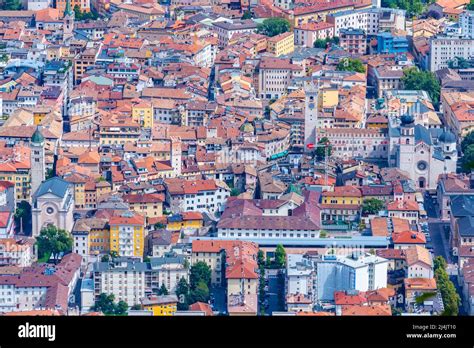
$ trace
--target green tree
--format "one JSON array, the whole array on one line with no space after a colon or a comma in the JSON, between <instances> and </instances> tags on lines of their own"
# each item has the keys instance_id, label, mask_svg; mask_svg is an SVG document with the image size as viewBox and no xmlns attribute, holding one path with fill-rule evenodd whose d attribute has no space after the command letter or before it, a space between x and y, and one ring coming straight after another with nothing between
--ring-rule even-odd
<instances>
[{"instance_id":1,"label":"green tree","mask_svg":"<svg viewBox=\"0 0 474 348\"><path fill-rule=\"evenodd\" d=\"M45 179L46 177L46 180L52 178L56 176L53 169L47 169L46 175Z\"/></svg>"},{"instance_id":2,"label":"green tree","mask_svg":"<svg viewBox=\"0 0 474 348\"><path fill-rule=\"evenodd\" d=\"M462 169L466 172L471 172L474 168L474 144L472 144L467 147L463 153L463 156L461 160L462 165Z\"/></svg>"},{"instance_id":3,"label":"green tree","mask_svg":"<svg viewBox=\"0 0 474 348\"><path fill-rule=\"evenodd\" d=\"M257 263L259 267L264 266L265 264L265 256L263 251L261 250L259 250L257 256Z\"/></svg>"},{"instance_id":4,"label":"green tree","mask_svg":"<svg viewBox=\"0 0 474 348\"><path fill-rule=\"evenodd\" d=\"M19 0L4 0L0 6L0 9L3 10L14 10L14 11L23 9L22 8L21 1Z\"/></svg>"},{"instance_id":5,"label":"green tree","mask_svg":"<svg viewBox=\"0 0 474 348\"><path fill-rule=\"evenodd\" d=\"M451 60L448 61L448 67L452 69L466 69L470 68L470 64L468 60L462 57L456 57Z\"/></svg>"},{"instance_id":6,"label":"green tree","mask_svg":"<svg viewBox=\"0 0 474 348\"><path fill-rule=\"evenodd\" d=\"M411 17L420 15L424 10L424 6L422 2L419 0L382 0L382 4L381 2L382 7L386 7L393 8L402 9L407 11L407 17ZM429 3L433 0L429 0L428 3Z\"/></svg>"},{"instance_id":7,"label":"green tree","mask_svg":"<svg viewBox=\"0 0 474 348\"><path fill-rule=\"evenodd\" d=\"M127 314L128 310L128 305L127 303L123 301L119 301L117 305L115 307L115 313L113 314L117 315L122 316Z\"/></svg>"},{"instance_id":8,"label":"green tree","mask_svg":"<svg viewBox=\"0 0 474 348\"><path fill-rule=\"evenodd\" d=\"M467 10L473 11L474 9L474 0L471 0L469 4L468 4L466 8L467 8Z\"/></svg>"},{"instance_id":9,"label":"green tree","mask_svg":"<svg viewBox=\"0 0 474 348\"><path fill-rule=\"evenodd\" d=\"M165 285L166 284L162 284L159 290L158 291L158 295L169 295L169 293Z\"/></svg>"},{"instance_id":10,"label":"green tree","mask_svg":"<svg viewBox=\"0 0 474 348\"><path fill-rule=\"evenodd\" d=\"M75 20L81 21L82 20L95 20L99 17L97 13L92 10L89 12L82 12L79 6L77 5L75 5L73 9L74 11L75 16Z\"/></svg>"},{"instance_id":11,"label":"green tree","mask_svg":"<svg viewBox=\"0 0 474 348\"><path fill-rule=\"evenodd\" d=\"M167 226L166 225L160 222L158 222L154 224L154 228L157 230L163 229Z\"/></svg>"},{"instance_id":12,"label":"green tree","mask_svg":"<svg viewBox=\"0 0 474 348\"><path fill-rule=\"evenodd\" d=\"M429 95L434 104L438 104L440 96L440 92L441 88L439 82L433 72L427 71L422 71L415 67L411 67L404 70L404 74L402 78L402 82L405 90L422 90L426 91Z\"/></svg>"},{"instance_id":13,"label":"green tree","mask_svg":"<svg viewBox=\"0 0 474 348\"><path fill-rule=\"evenodd\" d=\"M38 249L39 255L40 257L47 253L51 253L55 258L62 252L67 252L72 250L73 239L69 233L63 229L59 229L55 226L50 224L42 229L39 236L37 237Z\"/></svg>"},{"instance_id":14,"label":"green tree","mask_svg":"<svg viewBox=\"0 0 474 348\"><path fill-rule=\"evenodd\" d=\"M361 60L357 59L347 58L343 58L338 64L336 68L336 70L341 71L350 71L362 73L365 73L365 67Z\"/></svg>"},{"instance_id":15,"label":"green tree","mask_svg":"<svg viewBox=\"0 0 474 348\"><path fill-rule=\"evenodd\" d=\"M122 300L115 304L115 296L112 294L108 295L104 293L101 293L95 302L91 309L94 311L99 311L107 315L126 315L128 310L128 304Z\"/></svg>"},{"instance_id":16,"label":"green tree","mask_svg":"<svg viewBox=\"0 0 474 348\"><path fill-rule=\"evenodd\" d=\"M109 253L111 257L112 260L119 257L119 255L117 251L113 250L114 251L110 251L110 253Z\"/></svg>"},{"instance_id":17,"label":"green tree","mask_svg":"<svg viewBox=\"0 0 474 348\"><path fill-rule=\"evenodd\" d=\"M191 289L191 297L192 303L198 302L202 302L207 303L209 300L209 288L207 284L203 281L199 281L196 286L192 291Z\"/></svg>"},{"instance_id":18,"label":"green tree","mask_svg":"<svg viewBox=\"0 0 474 348\"><path fill-rule=\"evenodd\" d=\"M101 258L101 262L109 262L110 260L110 255L106 254L107 255L103 255Z\"/></svg>"},{"instance_id":19,"label":"green tree","mask_svg":"<svg viewBox=\"0 0 474 348\"><path fill-rule=\"evenodd\" d=\"M364 199L362 206L362 212L365 214L375 214L382 210L384 206L384 202L378 199L374 198L370 198L365 200Z\"/></svg>"},{"instance_id":20,"label":"green tree","mask_svg":"<svg viewBox=\"0 0 474 348\"><path fill-rule=\"evenodd\" d=\"M190 270L190 286L192 290L194 290L200 282L201 282L207 285L210 285L211 279L211 270L209 266L204 262L203 261L199 261L192 266Z\"/></svg>"},{"instance_id":21,"label":"green tree","mask_svg":"<svg viewBox=\"0 0 474 348\"><path fill-rule=\"evenodd\" d=\"M31 206L29 202L25 201L20 201L20 202L17 207L14 214L15 225L16 225L18 231L19 231L21 226L25 229L29 226L31 225L32 218L31 211Z\"/></svg>"},{"instance_id":22,"label":"green tree","mask_svg":"<svg viewBox=\"0 0 474 348\"><path fill-rule=\"evenodd\" d=\"M258 33L271 37L290 31L291 26L289 21L283 18L275 17L271 18L268 18L264 20L262 24L259 25L257 29Z\"/></svg>"},{"instance_id":23,"label":"green tree","mask_svg":"<svg viewBox=\"0 0 474 348\"><path fill-rule=\"evenodd\" d=\"M275 252L275 263L278 268L282 268L286 266L286 252L284 248L280 243L279 245L277 245Z\"/></svg>"},{"instance_id":24,"label":"green tree","mask_svg":"<svg viewBox=\"0 0 474 348\"><path fill-rule=\"evenodd\" d=\"M332 145L331 145L329 140L327 137L323 137L318 141L318 145L326 145L324 146L317 146L315 152L315 153L317 160L324 160L327 152L328 157L330 157L332 153Z\"/></svg>"},{"instance_id":25,"label":"green tree","mask_svg":"<svg viewBox=\"0 0 474 348\"><path fill-rule=\"evenodd\" d=\"M242 20L252 19L253 17L253 15L251 11L248 10L244 11L244 12L242 16Z\"/></svg>"},{"instance_id":26,"label":"green tree","mask_svg":"<svg viewBox=\"0 0 474 348\"><path fill-rule=\"evenodd\" d=\"M178 302L177 309L180 310L187 310L189 306L189 285L185 278L183 276L179 281L177 285L176 292L176 294L178 298Z\"/></svg>"},{"instance_id":27,"label":"green tree","mask_svg":"<svg viewBox=\"0 0 474 348\"><path fill-rule=\"evenodd\" d=\"M232 188L230 194L230 196L238 196L240 193L240 191L236 188Z\"/></svg>"},{"instance_id":28,"label":"green tree","mask_svg":"<svg viewBox=\"0 0 474 348\"><path fill-rule=\"evenodd\" d=\"M327 46L327 41L324 39L319 39L315 40L313 45L315 49L316 48L321 48L325 49Z\"/></svg>"},{"instance_id":29,"label":"green tree","mask_svg":"<svg viewBox=\"0 0 474 348\"><path fill-rule=\"evenodd\" d=\"M314 48L321 48L325 49L328 45L330 43L338 45L339 43L339 39L338 37L334 37L330 38L328 37L325 39L319 39L315 40L314 45L313 43Z\"/></svg>"},{"instance_id":30,"label":"green tree","mask_svg":"<svg viewBox=\"0 0 474 348\"><path fill-rule=\"evenodd\" d=\"M437 285L442 297L444 306L444 311L441 315L453 316L457 316L459 312L459 305L461 300L452 281L449 278L449 276L446 270L447 264L444 258L437 256L434 261L434 272Z\"/></svg>"},{"instance_id":31,"label":"green tree","mask_svg":"<svg viewBox=\"0 0 474 348\"><path fill-rule=\"evenodd\" d=\"M474 131L471 131L464 137L461 143L461 149L464 153L465 152L468 146L472 144L474 144Z\"/></svg>"}]
</instances>

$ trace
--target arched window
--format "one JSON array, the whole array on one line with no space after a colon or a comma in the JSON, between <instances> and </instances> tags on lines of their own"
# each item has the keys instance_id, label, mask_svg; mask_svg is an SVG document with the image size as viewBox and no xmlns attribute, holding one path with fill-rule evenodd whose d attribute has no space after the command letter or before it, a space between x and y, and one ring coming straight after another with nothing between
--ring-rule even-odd
<instances>
[{"instance_id":1,"label":"arched window","mask_svg":"<svg viewBox=\"0 0 474 348\"><path fill-rule=\"evenodd\" d=\"M410 140L408 137L406 140L406 144L410 144Z\"/></svg>"}]
</instances>

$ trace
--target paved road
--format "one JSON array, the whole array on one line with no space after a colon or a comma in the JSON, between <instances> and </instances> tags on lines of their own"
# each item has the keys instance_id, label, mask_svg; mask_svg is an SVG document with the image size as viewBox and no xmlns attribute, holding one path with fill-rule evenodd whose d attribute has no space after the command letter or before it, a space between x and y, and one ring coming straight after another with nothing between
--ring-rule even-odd
<instances>
[{"instance_id":1,"label":"paved road","mask_svg":"<svg viewBox=\"0 0 474 348\"><path fill-rule=\"evenodd\" d=\"M445 229L447 226L449 229L449 224L441 221L438 216L438 211L436 201L430 195L426 193L424 199L424 206L428 216L429 233L431 238L435 256L440 255L446 259L448 263L452 263L452 262L449 250L449 233Z\"/></svg>"},{"instance_id":2,"label":"paved road","mask_svg":"<svg viewBox=\"0 0 474 348\"><path fill-rule=\"evenodd\" d=\"M266 313L270 315L275 311L284 311L284 301L281 297L284 293L284 284L280 284L277 270L266 270L266 279L268 279L268 292L266 293L268 302L268 306L265 310Z\"/></svg>"},{"instance_id":3,"label":"paved road","mask_svg":"<svg viewBox=\"0 0 474 348\"><path fill-rule=\"evenodd\" d=\"M213 296L212 306L214 311L217 311L222 314L226 312L227 308L226 301L226 297L225 288L221 287L213 287L211 291L211 295Z\"/></svg>"}]
</instances>

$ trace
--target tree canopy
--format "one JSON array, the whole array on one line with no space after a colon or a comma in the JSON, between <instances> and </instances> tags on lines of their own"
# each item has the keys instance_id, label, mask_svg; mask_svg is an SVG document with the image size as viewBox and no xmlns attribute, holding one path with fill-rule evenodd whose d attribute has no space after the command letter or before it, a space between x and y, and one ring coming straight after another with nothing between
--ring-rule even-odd
<instances>
[{"instance_id":1,"label":"tree canopy","mask_svg":"<svg viewBox=\"0 0 474 348\"><path fill-rule=\"evenodd\" d=\"M441 315L457 316L459 312L459 305L461 301L460 296L459 296L453 283L449 278L449 276L446 270L446 266L447 264L443 257L437 256L434 261L434 270L437 286L441 294L443 301L444 307L444 311Z\"/></svg>"},{"instance_id":2,"label":"tree canopy","mask_svg":"<svg viewBox=\"0 0 474 348\"><path fill-rule=\"evenodd\" d=\"M176 292L176 294L178 298L178 302L177 309L180 310L187 310L189 306L190 300L189 295L190 297L190 293L189 285L185 278L183 276L179 281L177 285Z\"/></svg>"},{"instance_id":3,"label":"tree canopy","mask_svg":"<svg viewBox=\"0 0 474 348\"><path fill-rule=\"evenodd\" d=\"M98 14L95 12L91 10L90 12L82 12L79 6L75 4L74 9L74 14L75 20L81 21L82 20L95 20L99 18Z\"/></svg>"},{"instance_id":4,"label":"tree canopy","mask_svg":"<svg viewBox=\"0 0 474 348\"><path fill-rule=\"evenodd\" d=\"M467 6L466 9L472 11L474 10L474 0L470 0L470 2Z\"/></svg>"},{"instance_id":5,"label":"tree canopy","mask_svg":"<svg viewBox=\"0 0 474 348\"><path fill-rule=\"evenodd\" d=\"M326 148L328 157L330 157L332 152L332 145L331 145L329 140L327 137L323 137L318 141L318 145L326 145L325 147L321 146L318 146L315 151L315 153L317 160L324 160L326 156Z\"/></svg>"},{"instance_id":6,"label":"tree canopy","mask_svg":"<svg viewBox=\"0 0 474 348\"><path fill-rule=\"evenodd\" d=\"M290 31L291 26L289 21L283 18L275 17L272 18L268 18L263 21L263 23L258 26L257 31L259 33L271 37Z\"/></svg>"},{"instance_id":7,"label":"tree canopy","mask_svg":"<svg viewBox=\"0 0 474 348\"><path fill-rule=\"evenodd\" d=\"M426 91L429 95L434 104L439 104L440 92L441 88L438 80L433 72L420 70L416 67L411 67L404 70L404 74L402 78L402 82L405 90L422 90Z\"/></svg>"},{"instance_id":8,"label":"tree canopy","mask_svg":"<svg viewBox=\"0 0 474 348\"><path fill-rule=\"evenodd\" d=\"M196 288L199 283L202 282L207 285L209 286L211 281L211 270L209 266L204 262L203 261L199 261L192 266L190 270L190 285L192 290Z\"/></svg>"},{"instance_id":9,"label":"tree canopy","mask_svg":"<svg viewBox=\"0 0 474 348\"><path fill-rule=\"evenodd\" d=\"M328 45L330 43L339 44L339 39L338 37L334 37L330 38L328 37L325 39L318 39L314 41L313 46L315 48L321 48L325 49Z\"/></svg>"},{"instance_id":10,"label":"tree canopy","mask_svg":"<svg viewBox=\"0 0 474 348\"><path fill-rule=\"evenodd\" d=\"M365 67L361 60L357 59L347 58L341 60L338 64L336 69L339 71L352 71L361 73L365 73Z\"/></svg>"},{"instance_id":11,"label":"tree canopy","mask_svg":"<svg viewBox=\"0 0 474 348\"><path fill-rule=\"evenodd\" d=\"M16 228L19 232L21 226L22 226L24 231L29 231L31 226L32 219L31 210L31 206L29 202L25 201L20 201L17 208L16 208L14 216Z\"/></svg>"},{"instance_id":12,"label":"tree canopy","mask_svg":"<svg viewBox=\"0 0 474 348\"><path fill-rule=\"evenodd\" d=\"M424 6L421 0L382 0L381 5L383 6L381 7L386 7L398 9L402 9L407 11L407 17L411 17L419 15L424 11Z\"/></svg>"},{"instance_id":13,"label":"tree canopy","mask_svg":"<svg viewBox=\"0 0 474 348\"><path fill-rule=\"evenodd\" d=\"M39 257L43 256L44 254L49 253L56 257L62 252L67 252L72 250L73 240L71 236L66 230L60 229L53 225L48 225L41 230L40 234L37 238Z\"/></svg>"},{"instance_id":14,"label":"tree canopy","mask_svg":"<svg viewBox=\"0 0 474 348\"><path fill-rule=\"evenodd\" d=\"M22 10L22 5L20 0L4 0L0 5L0 9L3 10L14 10L12 11L18 10Z\"/></svg>"},{"instance_id":15,"label":"tree canopy","mask_svg":"<svg viewBox=\"0 0 474 348\"><path fill-rule=\"evenodd\" d=\"M286 266L286 252L283 246L284 245L278 244L275 251L275 263L278 268L282 268Z\"/></svg>"},{"instance_id":16,"label":"tree canopy","mask_svg":"<svg viewBox=\"0 0 474 348\"><path fill-rule=\"evenodd\" d=\"M128 310L128 304L122 300L115 304L115 296L112 294L108 295L104 293L101 293L92 308L93 311L99 311L107 315L126 315Z\"/></svg>"},{"instance_id":17,"label":"tree canopy","mask_svg":"<svg viewBox=\"0 0 474 348\"><path fill-rule=\"evenodd\" d=\"M462 158L461 159L461 166L463 170L464 171L469 173L470 171L474 169L474 131L471 131L465 136L461 142L461 150L463 154Z\"/></svg>"},{"instance_id":18,"label":"tree canopy","mask_svg":"<svg viewBox=\"0 0 474 348\"><path fill-rule=\"evenodd\" d=\"M168 289L166 288L165 283L164 285L163 283L158 291L158 295L169 295Z\"/></svg>"},{"instance_id":19,"label":"tree canopy","mask_svg":"<svg viewBox=\"0 0 474 348\"><path fill-rule=\"evenodd\" d=\"M378 199L374 198L365 199L362 205L362 212L365 214L375 214L382 210L384 206L384 202Z\"/></svg>"}]
</instances>

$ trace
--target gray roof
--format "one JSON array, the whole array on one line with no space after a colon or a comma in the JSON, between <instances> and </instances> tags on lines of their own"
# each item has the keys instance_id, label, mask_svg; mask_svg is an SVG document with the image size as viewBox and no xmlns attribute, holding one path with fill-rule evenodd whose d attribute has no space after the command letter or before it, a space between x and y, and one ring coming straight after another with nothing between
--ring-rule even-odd
<instances>
[{"instance_id":1,"label":"gray roof","mask_svg":"<svg viewBox=\"0 0 474 348\"><path fill-rule=\"evenodd\" d=\"M474 216L470 215L470 216L463 217L458 220L458 227L459 233L461 237L474 237Z\"/></svg>"},{"instance_id":2,"label":"gray roof","mask_svg":"<svg viewBox=\"0 0 474 348\"><path fill-rule=\"evenodd\" d=\"M149 264L135 259L124 258L117 258L112 262L97 262L93 264L93 272L118 272L129 271L144 272L149 269Z\"/></svg>"},{"instance_id":3,"label":"gray roof","mask_svg":"<svg viewBox=\"0 0 474 348\"><path fill-rule=\"evenodd\" d=\"M150 258L150 264L152 269L160 268L159 267L159 266L167 264L184 264L184 260L185 260L184 256L178 255L171 257L154 257Z\"/></svg>"},{"instance_id":4,"label":"gray roof","mask_svg":"<svg viewBox=\"0 0 474 348\"><path fill-rule=\"evenodd\" d=\"M428 145L432 145L432 141L430 133L428 130L428 129L421 125L416 125L415 128L415 141L416 143L421 142L423 142Z\"/></svg>"},{"instance_id":5,"label":"gray roof","mask_svg":"<svg viewBox=\"0 0 474 348\"><path fill-rule=\"evenodd\" d=\"M454 217L474 216L474 195L456 195L451 197L451 212Z\"/></svg>"},{"instance_id":6,"label":"gray roof","mask_svg":"<svg viewBox=\"0 0 474 348\"><path fill-rule=\"evenodd\" d=\"M58 177L54 177L45 181L41 184L36 192L35 191L34 198L42 196L46 194L51 193L59 197L63 198L66 196L70 184L66 181Z\"/></svg>"}]
</instances>

